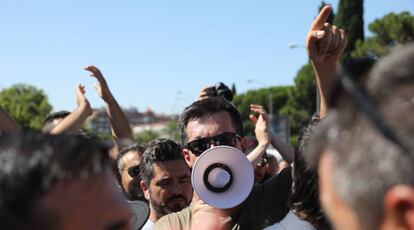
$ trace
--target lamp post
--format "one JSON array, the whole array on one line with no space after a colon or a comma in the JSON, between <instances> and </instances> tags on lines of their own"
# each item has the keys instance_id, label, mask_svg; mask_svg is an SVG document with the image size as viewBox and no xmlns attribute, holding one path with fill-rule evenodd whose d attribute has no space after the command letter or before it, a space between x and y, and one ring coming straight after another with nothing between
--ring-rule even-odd
<instances>
[{"instance_id":1,"label":"lamp post","mask_svg":"<svg viewBox=\"0 0 414 230\"><path fill-rule=\"evenodd\" d=\"M291 50L292 49L301 48L306 49L306 46L304 45L299 44L295 43L289 43L288 46Z\"/></svg>"},{"instance_id":2,"label":"lamp post","mask_svg":"<svg viewBox=\"0 0 414 230\"><path fill-rule=\"evenodd\" d=\"M181 110L181 108L187 106L193 102L192 97L193 99L193 96L186 92L182 91L177 91L175 95L174 102L172 105L172 110L179 113ZM177 110L179 111L176 111Z\"/></svg>"}]
</instances>

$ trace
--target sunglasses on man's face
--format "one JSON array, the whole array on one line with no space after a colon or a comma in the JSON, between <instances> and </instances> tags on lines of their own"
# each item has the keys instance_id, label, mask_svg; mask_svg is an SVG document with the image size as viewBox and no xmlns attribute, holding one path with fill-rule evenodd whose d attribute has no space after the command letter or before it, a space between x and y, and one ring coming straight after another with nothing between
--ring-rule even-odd
<instances>
[{"instance_id":1,"label":"sunglasses on man's face","mask_svg":"<svg viewBox=\"0 0 414 230\"><path fill-rule=\"evenodd\" d=\"M211 146L213 143L215 146L224 145L233 147L237 144L237 139L241 140L241 137L235 133L229 132L225 132L216 136L197 139L192 141L187 144L187 148L196 156L199 156L205 151L212 147Z\"/></svg>"},{"instance_id":2,"label":"sunglasses on man's face","mask_svg":"<svg viewBox=\"0 0 414 230\"><path fill-rule=\"evenodd\" d=\"M133 166L129 168L128 169L128 174L133 178L137 177L140 174L140 170L139 165L135 165L137 166Z\"/></svg>"}]
</instances>

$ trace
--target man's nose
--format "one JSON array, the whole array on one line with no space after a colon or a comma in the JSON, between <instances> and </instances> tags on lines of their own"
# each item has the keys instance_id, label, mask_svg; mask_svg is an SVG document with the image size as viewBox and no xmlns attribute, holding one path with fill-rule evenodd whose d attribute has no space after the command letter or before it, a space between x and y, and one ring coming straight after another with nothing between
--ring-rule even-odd
<instances>
[{"instance_id":1,"label":"man's nose","mask_svg":"<svg viewBox=\"0 0 414 230\"><path fill-rule=\"evenodd\" d=\"M171 193L177 195L182 194L182 192L180 188L180 184L178 183L174 183L171 189Z\"/></svg>"}]
</instances>

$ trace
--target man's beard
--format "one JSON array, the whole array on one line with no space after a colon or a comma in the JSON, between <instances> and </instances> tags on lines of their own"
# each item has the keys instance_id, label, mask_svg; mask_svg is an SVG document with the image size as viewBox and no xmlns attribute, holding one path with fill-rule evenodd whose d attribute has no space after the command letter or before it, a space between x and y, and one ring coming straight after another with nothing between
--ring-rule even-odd
<instances>
[{"instance_id":1,"label":"man's beard","mask_svg":"<svg viewBox=\"0 0 414 230\"><path fill-rule=\"evenodd\" d=\"M190 202L184 196L180 195L174 195L176 196L171 196L165 203L165 205L159 205L154 202L151 200L150 199L151 206L155 211L157 213L158 217L162 217L166 215L171 213L180 211L186 207L189 206ZM172 209L169 208L166 204L170 201L174 199L180 199L180 198L184 200L185 202L185 203L183 207L179 207L177 206Z\"/></svg>"}]
</instances>

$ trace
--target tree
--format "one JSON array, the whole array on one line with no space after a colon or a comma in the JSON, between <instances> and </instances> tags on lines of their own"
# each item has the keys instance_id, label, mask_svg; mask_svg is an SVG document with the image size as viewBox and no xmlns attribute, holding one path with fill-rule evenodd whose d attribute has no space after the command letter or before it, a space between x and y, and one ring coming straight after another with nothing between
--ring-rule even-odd
<instances>
[{"instance_id":1,"label":"tree","mask_svg":"<svg viewBox=\"0 0 414 230\"><path fill-rule=\"evenodd\" d=\"M160 137L160 135L158 133L151 130L145 130L136 134L134 134L134 138L137 143L147 143L151 141Z\"/></svg>"},{"instance_id":2,"label":"tree","mask_svg":"<svg viewBox=\"0 0 414 230\"><path fill-rule=\"evenodd\" d=\"M43 120L51 111L53 107L49 104L47 96L44 94L42 90L38 89L33 86L22 84L18 84L5 89L0 92L0 106L2 107L13 117L23 130L41 130Z\"/></svg>"},{"instance_id":3,"label":"tree","mask_svg":"<svg viewBox=\"0 0 414 230\"><path fill-rule=\"evenodd\" d=\"M286 104L280 111L281 115L287 115L289 118L291 129L292 136L291 139L291 143L296 143L296 137L299 133L301 129L307 125L312 115L316 110L316 89L315 74L312 66L309 62L301 68L298 72L296 77L294 81L295 85L290 94Z\"/></svg>"},{"instance_id":4,"label":"tree","mask_svg":"<svg viewBox=\"0 0 414 230\"><path fill-rule=\"evenodd\" d=\"M180 142L179 133L177 122L178 122L178 117L177 120L176 120L169 122L163 131L167 134L168 138L175 141L179 143Z\"/></svg>"},{"instance_id":5,"label":"tree","mask_svg":"<svg viewBox=\"0 0 414 230\"><path fill-rule=\"evenodd\" d=\"M340 0L339 5L338 11L335 17L334 24L339 27L344 29L346 33L348 42L343 54L343 59L347 59L351 57L351 53L355 50L357 41L359 40L362 41L364 40L364 32L363 9L363 0Z\"/></svg>"},{"instance_id":6,"label":"tree","mask_svg":"<svg viewBox=\"0 0 414 230\"><path fill-rule=\"evenodd\" d=\"M385 15L382 19L377 19L373 22L369 24L369 29L373 36L369 38L364 41L357 41L355 52L352 52L352 56L357 58L369 56L379 57L383 56L388 53L394 47L398 45L402 45L408 42L413 41L414 37L414 17L408 12L403 12L399 14L391 13Z\"/></svg>"},{"instance_id":7,"label":"tree","mask_svg":"<svg viewBox=\"0 0 414 230\"><path fill-rule=\"evenodd\" d=\"M237 93L235 82L234 84L233 82L231 90L233 94L234 95L238 94Z\"/></svg>"}]
</instances>

